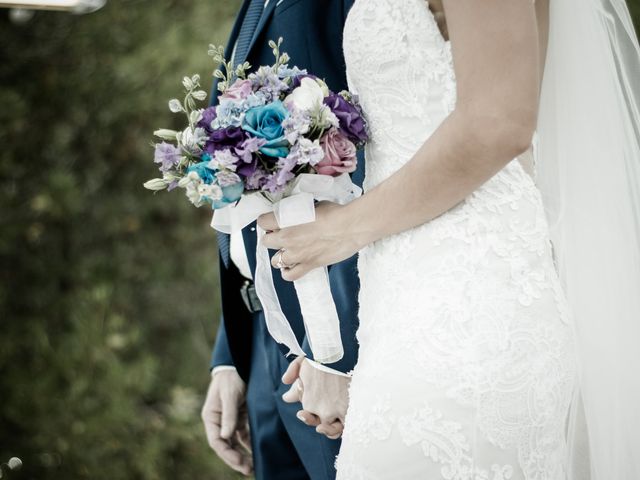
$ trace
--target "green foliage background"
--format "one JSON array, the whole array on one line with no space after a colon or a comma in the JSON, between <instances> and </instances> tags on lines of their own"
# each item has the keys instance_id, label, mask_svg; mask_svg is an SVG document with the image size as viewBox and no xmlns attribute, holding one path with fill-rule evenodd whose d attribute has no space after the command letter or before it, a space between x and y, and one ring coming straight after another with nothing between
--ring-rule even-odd
<instances>
[{"instance_id":1,"label":"green foliage background","mask_svg":"<svg viewBox=\"0 0 640 480\"><path fill-rule=\"evenodd\" d=\"M157 127L172 127L177 119L166 110L166 101L179 92L183 74L199 73L208 79L213 66L206 55L208 43L224 43L240 0L110 0L102 11L84 16L42 12L26 25L11 24L5 12L0 12L0 276L0 462L16 454L24 461L24 469L9 478L34 479L150 480L163 479L237 479L209 452L198 415L208 379L207 364L219 313L216 246L207 211L191 208L178 193L154 196L140 187L143 181L153 176L151 133ZM628 3L640 26L640 0Z\"/></svg>"},{"instance_id":2,"label":"green foliage background","mask_svg":"<svg viewBox=\"0 0 640 480\"><path fill-rule=\"evenodd\" d=\"M167 99L182 93L181 76L199 72L209 87L213 64L207 54L208 43L224 43L241 0L109 0L103 11L83 16L41 11L26 25L10 24L6 10L0 10L0 294L0 462L16 454L24 461L23 471L7 475L17 479L236 479L209 452L198 413L208 382L208 362L218 317L217 256L214 233L209 226L210 211L193 209L178 192L154 195L142 188L142 182L156 175L150 144L154 128L171 127L181 119L167 111Z\"/></svg>"}]
</instances>

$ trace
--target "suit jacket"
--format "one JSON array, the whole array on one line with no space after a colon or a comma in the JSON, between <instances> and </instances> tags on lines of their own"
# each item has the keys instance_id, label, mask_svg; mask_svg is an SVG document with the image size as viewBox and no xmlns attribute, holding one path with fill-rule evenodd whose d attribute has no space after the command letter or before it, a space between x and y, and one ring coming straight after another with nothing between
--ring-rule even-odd
<instances>
[{"instance_id":1,"label":"suit jacket","mask_svg":"<svg viewBox=\"0 0 640 480\"><path fill-rule=\"evenodd\" d=\"M254 67L274 64L274 56L268 45L269 40L284 39L281 49L291 55L290 66L295 65L323 79L334 92L347 89L346 70L342 49L342 33L345 20L354 0L269 0L253 38L247 60ZM240 289L245 280L231 261L226 264L220 259L220 279L222 298L222 319L213 353L211 366L234 365L243 379L248 379L251 360L252 330L253 319L242 301ZM356 363L358 347L355 335L358 326L357 303L359 282L355 256L329 268L331 288L340 319L345 356L338 362L329 366L344 373L351 370ZM303 321L293 284L282 279L278 271L273 274L276 289L283 310L303 348L310 355L310 350L305 337ZM251 271L255 274L256 262L256 239L255 225L249 225L242 233ZM232 31L225 56L230 59L249 1L245 0ZM363 158L360 154L358 170L353 175L354 182L361 185L363 173ZM215 85L212 94L213 103L218 92Z\"/></svg>"}]
</instances>

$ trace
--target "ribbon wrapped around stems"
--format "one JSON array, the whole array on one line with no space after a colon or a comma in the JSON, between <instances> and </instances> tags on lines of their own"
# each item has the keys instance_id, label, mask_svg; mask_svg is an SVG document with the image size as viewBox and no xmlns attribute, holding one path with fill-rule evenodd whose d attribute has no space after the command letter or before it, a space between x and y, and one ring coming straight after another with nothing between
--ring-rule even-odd
<instances>
[{"instance_id":1,"label":"ribbon wrapped around stems","mask_svg":"<svg viewBox=\"0 0 640 480\"><path fill-rule=\"evenodd\" d=\"M239 232L263 214L273 212L280 227L285 228L315 221L315 201L328 201L345 205L362 194L361 189L352 183L347 173L335 177L318 174L303 174L298 176L283 194L269 198L263 193L246 194L234 205L215 211L211 225L214 229L227 234ZM333 363L341 359L344 354L337 311L331 293L327 267L312 270L294 283L302 314L306 333L315 361L321 363ZM289 353L301 356L306 356L281 308L274 285L269 250L258 241L256 255L255 289L262 305L268 331L277 342L289 348ZM258 225L257 233L259 240L265 233Z\"/></svg>"}]
</instances>

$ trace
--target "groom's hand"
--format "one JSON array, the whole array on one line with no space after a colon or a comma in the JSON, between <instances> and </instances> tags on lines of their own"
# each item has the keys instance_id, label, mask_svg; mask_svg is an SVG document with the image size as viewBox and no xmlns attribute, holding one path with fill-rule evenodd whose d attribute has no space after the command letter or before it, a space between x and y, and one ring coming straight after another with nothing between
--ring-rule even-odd
<instances>
[{"instance_id":1,"label":"groom's hand","mask_svg":"<svg viewBox=\"0 0 640 480\"><path fill-rule=\"evenodd\" d=\"M235 370L231 369L213 373L204 405L201 414L209 445L224 462L234 470L247 476L251 475L253 470L251 455L250 438L246 405L246 387L243 381Z\"/></svg>"},{"instance_id":2,"label":"groom's hand","mask_svg":"<svg viewBox=\"0 0 640 480\"><path fill-rule=\"evenodd\" d=\"M292 385L291 389L282 396L285 402L292 403L301 402L303 409L296 414L300 420L307 425L316 427L317 432L325 435L331 439L337 439L342 435L345 417L348 405L348 389L351 378L319 370L303 357L300 357L291 363L283 377L283 382L288 385Z\"/></svg>"}]
</instances>

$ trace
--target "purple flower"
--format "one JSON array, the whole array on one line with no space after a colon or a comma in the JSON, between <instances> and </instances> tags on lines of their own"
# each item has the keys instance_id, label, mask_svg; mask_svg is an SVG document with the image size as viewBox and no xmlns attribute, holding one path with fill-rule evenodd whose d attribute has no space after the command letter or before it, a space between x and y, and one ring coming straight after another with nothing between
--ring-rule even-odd
<instances>
[{"instance_id":1,"label":"purple flower","mask_svg":"<svg viewBox=\"0 0 640 480\"><path fill-rule=\"evenodd\" d=\"M245 183L246 189L251 190L258 190L262 189L269 175L261 168L256 166L251 174L247 176Z\"/></svg>"},{"instance_id":2,"label":"purple flower","mask_svg":"<svg viewBox=\"0 0 640 480\"><path fill-rule=\"evenodd\" d=\"M154 162L160 164L159 168L163 173L168 171L180 162L181 154L180 149L173 145L165 142L160 143L155 146Z\"/></svg>"},{"instance_id":3,"label":"purple flower","mask_svg":"<svg viewBox=\"0 0 640 480\"><path fill-rule=\"evenodd\" d=\"M246 178L252 177L258 168L259 164L258 158L256 156L250 163L246 163L239 165L236 171L238 174Z\"/></svg>"},{"instance_id":4,"label":"purple flower","mask_svg":"<svg viewBox=\"0 0 640 480\"><path fill-rule=\"evenodd\" d=\"M213 155L216 151L221 150L238 147L247 137L242 128L232 126L229 127L212 131L205 144L205 151Z\"/></svg>"},{"instance_id":5,"label":"purple flower","mask_svg":"<svg viewBox=\"0 0 640 480\"><path fill-rule=\"evenodd\" d=\"M213 131L212 122L217 118L217 114L216 107L212 106L202 111L202 117L199 121L197 125L198 126L205 129L205 130L209 135Z\"/></svg>"},{"instance_id":6,"label":"purple flower","mask_svg":"<svg viewBox=\"0 0 640 480\"><path fill-rule=\"evenodd\" d=\"M366 124L359 110L352 104L346 100L339 94L331 94L324 99L324 103L330 108L339 120L340 128L343 132L353 143L358 144L365 142L368 138L366 131Z\"/></svg>"}]
</instances>

